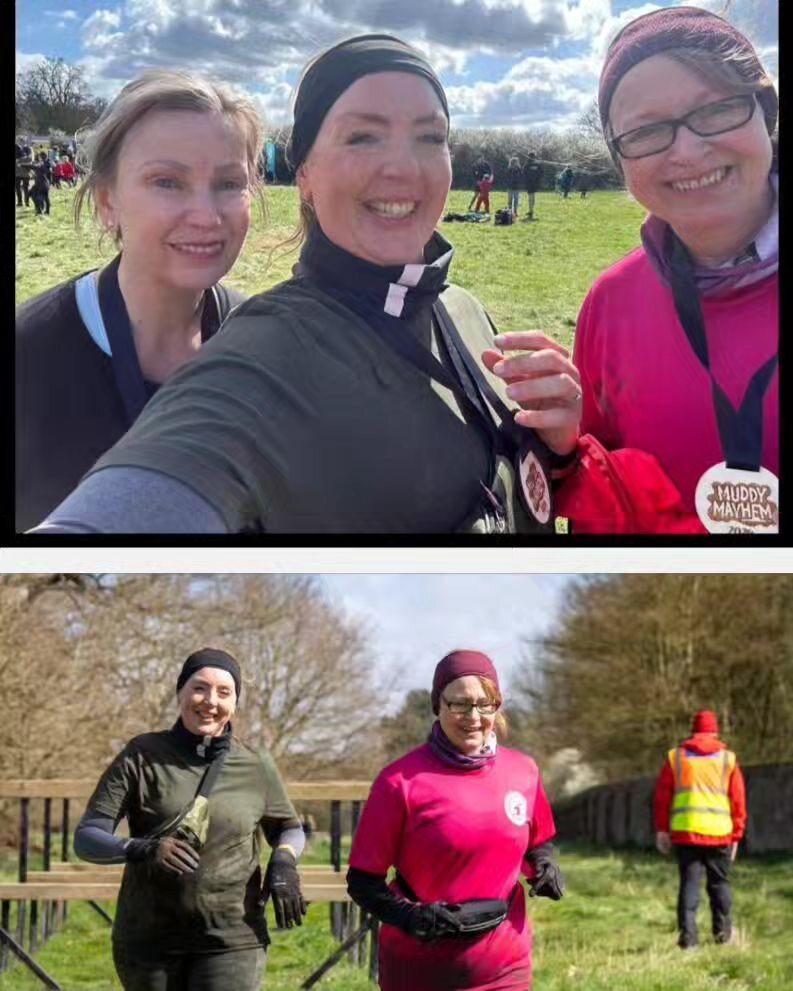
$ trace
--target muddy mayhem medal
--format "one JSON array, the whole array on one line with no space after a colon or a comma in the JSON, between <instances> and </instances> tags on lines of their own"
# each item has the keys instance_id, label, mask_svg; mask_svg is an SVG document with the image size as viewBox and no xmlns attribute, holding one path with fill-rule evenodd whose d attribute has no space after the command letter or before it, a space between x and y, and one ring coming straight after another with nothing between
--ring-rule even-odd
<instances>
[{"instance_id":1,"label":"muddy mayhem medal","mask_svg":"<svg viewBox=\"0 0 793 991\"><path fill-rule=\"evenodd\" d=\"M773 473L763 468L753 471L730 468L723 462L708 469L700 478L695 493L695 504L697 513L704 526L712 533L741 533L762 534L779 533L779 481Z\"/></svg>"}]
</instances>

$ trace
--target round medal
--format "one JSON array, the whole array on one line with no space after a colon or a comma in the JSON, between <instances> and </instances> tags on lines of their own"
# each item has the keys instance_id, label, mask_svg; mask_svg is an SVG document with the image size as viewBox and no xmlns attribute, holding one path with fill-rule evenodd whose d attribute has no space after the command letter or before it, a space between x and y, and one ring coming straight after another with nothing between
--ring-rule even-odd
<instances>
[{"instance_id":1,"label":"round medal","mask_svg":"<svg viewBox=\"0 0 793 991\"><path fill-rule=\"evenodd\" d=\"M525 507L541 525L547 524L551 514L551 498L549 481L538 457L531 449L524 449L518 457L517 469Z\"/></svg>"},{"instance_id":2,"label":"round medal","mask_svg":"<svg viewBox=\"0 0 793 991\"><path fill-rule=\"evenodd\" d=\"M779 533L779 480L773 473L762 467L756 471L728 468L725 461L706 470L699 480L695 493L695 505L698 516L708 531L712 533L735 533L762 534Z\"/></svg>"}]
</instances>

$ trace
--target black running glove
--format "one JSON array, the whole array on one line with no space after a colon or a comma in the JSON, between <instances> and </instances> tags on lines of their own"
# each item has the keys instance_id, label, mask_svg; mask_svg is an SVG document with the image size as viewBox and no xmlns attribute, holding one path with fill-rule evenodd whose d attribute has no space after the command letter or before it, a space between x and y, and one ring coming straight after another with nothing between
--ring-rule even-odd
<instances>
[{"instance_id":1,"label":"black running glove","mask_svg":"<svg viewBox=\"0 0 793 991\"><path fill-rule=\"evenodd\" d=\"M547 897L557 901L563 897L564 891L564 879L560 868L552 859L552 843L545 843L527 851L525 855L526 861L534 867L535 873L534 877L529 879L530 897Z\"/></svg>"},{"instance_id":2,"label":"black running glove","mask_svg":"<svg viewBox=\"0 0 793 991\"><path fill-rule=\"evenodd\" d=\"M290 928L294 925L302 926L302 917L307 913L307 906L300 889L300 881L294 856L286 849L275 849L268 864L263 885L264 898L271 897L278 929Z\"/></svg>"}]
</instances>

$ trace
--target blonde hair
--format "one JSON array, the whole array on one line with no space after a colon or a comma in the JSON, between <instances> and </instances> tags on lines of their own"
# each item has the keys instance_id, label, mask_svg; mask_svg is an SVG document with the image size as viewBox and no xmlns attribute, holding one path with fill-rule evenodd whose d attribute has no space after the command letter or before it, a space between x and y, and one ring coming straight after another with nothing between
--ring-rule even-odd
<instances>
[{"instance_id":1,"label":"blonde hair","mask_svg":"<svg viewBox=\"0 0 793 991\"><path fill-rule=\"evenodd\" d=\"M78 226L84 205L90 202L93 216L97 220L97 187L111 184L115 180L120 150L125 137L134 125L149 112L155 110L171 111L216 112L230 118L245 136L249 186L265 215L265 205L258 168L263 146L263 130L261 120L252 102L221 84L216 84L187 71L168 69L149 69L123 87L117 97L108 105L94 125L79 135L78 164L87 174L74 199L74 222ZM120 230L112 232L116 243L120 245Z\"/></svg>"}]
</instances>

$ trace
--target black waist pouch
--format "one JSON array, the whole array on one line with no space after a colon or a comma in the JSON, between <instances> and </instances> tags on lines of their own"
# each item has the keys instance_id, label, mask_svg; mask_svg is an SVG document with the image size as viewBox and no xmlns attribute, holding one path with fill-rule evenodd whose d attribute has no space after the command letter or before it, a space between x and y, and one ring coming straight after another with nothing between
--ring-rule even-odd
<instances>
[{"instance_id":1,"label":"black waist pouch","mask_svg":"<svg viewBox=\"0 0 793 991\"><path fill-rule=\"evenodd\" d=\"M460 923L460 931L456 933L450 933L449 936L466 937L482 934L494 929L503 922L508 913L510 903L506 900L494 899L473 899L460 903L446 903L446 909L453 913Z\"/></svg>"},{"instance_id":2,"label":"black waist pouch","mask_svg":"<svg viewBox=\"0 0 793 991\"><path fill-rule=\"evenodd\" d=\"M517 884L509 899L472 899L458 903L444 903L447 910L455 915L460 924L460 931L446 934L447 938L465 938L482 934L496 928L507 916L511 902L519 886ZM407 897L416 903L421 901L402 876L397 872L396 879L397 883Z\"/></svg>"}]
</instances>

